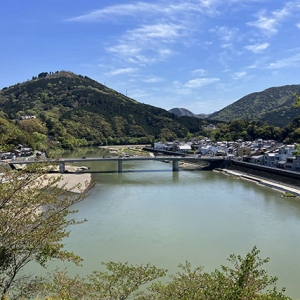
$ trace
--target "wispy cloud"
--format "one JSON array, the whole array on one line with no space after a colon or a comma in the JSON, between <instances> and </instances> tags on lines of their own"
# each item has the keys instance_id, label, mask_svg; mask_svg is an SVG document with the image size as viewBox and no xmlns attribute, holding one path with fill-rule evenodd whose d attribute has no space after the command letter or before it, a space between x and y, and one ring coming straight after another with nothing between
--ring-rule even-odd
<instances>
[{"instance_id":1,"label":"wispy cloud","mask_svg":"<svg viewBox=\"0 0 300 300\"><path fill-rule=\"evenodd\" d=\"M164 80L160 77L154 76L147 76L146 78L142 79L143 82L150 83L155 83L163 81Z\"/></svg>"},{"instance_id":2,"label":"wispy cloud","mask_svg":"<svg viewBox=\"0 0 300 300\"><path fill-rule=\"evenodd\" d=\"M262 11L257 14L257 20L252 22L248 22L247 24L258 28L268 35L272 35L277 33L278 19L277 21L274 17L270 17L266 16L266 12L264 11Z\"/></svg>"},{"instance_id":3,"label":"wispy cloud","mask_svg":"<svg viewBox=\"0 0 300 300\"><path fill-rule=\"evenodd\" d=\"M73 22L101 22L110 20L110 21L117 17L128 16L139 16L140 14L151 13L152 15L159 12L160 6L155 4L151 4L143 2L139 2L134 4L126 4L104 7L106 8L94 10L85 14L78 16L66 19L66 21Z\"/></svg>"},{"instance_id":4,"label":"wispy cloud","mask_svg":"<svg viewBox=\"0 0 300 300\"><path fill-rule=\"evenodd\" d=\"M155 24L143 26L134 30L130 31L126 33L128 35L127 39L130 40L148 41L150 39L160 39L165 42L169 42L182 35L180 31L185 29L183 26L175 24L169 23L170 24L162 23L158 23L160 24Z\"/></svg>"},{"instance_id":5,"label":"wispy cloud","mask_svg":"<svg viewBox=\"0 0 300 300\"><path fill-rule=\"evenodd\" d=\"M289 18L290 16L294 11L295 10L299 10L299 3L296 1L292 1L290 2L286 2L282 8L277 10L275 10L269 13L266 10L262 10L254 16L258 19L255 21L246 23L250 26L253 26L259 29L267 35L270 36L275 34L278 32L278 28L282 22Z\"/></svg>"},{"instance_id":6,"label":"wispy cloud","mask_svg":"<svg viewBox=\"0 0 300 300\"><path fill-rule=\"evenodd\" d=\"M245 46L245 50L246 49L255 53L258 53L268 48L269 47L269 43L261 43L263 44L258 44Z\"/></svg>"},{"instance_id":7,"label":"wispy cloud","mask_svg":"<svg viewBox=\"0 0 300 300\"><path fill-rule=\"evenodd\" d=\"M298 54L296 55L291 57L276 61L276 62L271 63L266 67L269 69L278 69L290 67L299 67L300 65L300 54Z\"/></svg>"},{"instance_id":8,"label":"wispy cloud","mask_svg":"<svg viewBox=\"0 0 300 300\"><path fill-rule=\"evenodd\" d=\"M233 41L235 38L236 40L239 30L238 28L229 28L225 26L220 26L222 27L216 27L210 30L210 31L215 33L219 36L220 40L227 42Z\"/></svg>"},{"instance_id":9,"label":"wispy cloud","mask_svg":"<svg viewBox=\"0 0 300 300\"><path fill-rule=\"evenodd\" d=\"M121 69L116 69L112 71L111 70L108 74L107 72L106 75L113 76L121 75L126 74L131 74L136 72L138 70L135 68L119 68Z\"/></svg>"},{"instance_id":10,"label":"wispy cloud","mask_svg":"<svg viewBox=\"0 0 300 300\"><path fill-rule=\"evenodd\" d=\"M119 40L117 44L113 46L107 47L107 51L111 52L128 62L146 64L153 63L157 61L161 61L166 59L174 53L168 44L174 43L177 39L185 34L184 29L182 26L174 24L156 24L154 25L146 25L136 29L127 31Z\"/></svg>"},{"instance_id":11,"label":"wispy cloud","mask_svg":"<svg viewBox=\"0 0 300 300\"><path fill-rule=\"evenodd\" d=\"M242 71L240 72L235 72L232 77L235 81L236 80L244 78L247 76L247 72Z\"/></svg>"},{"instance_id":12,"label":"wispy cloud","mask_svg":"<svg viewBox=\"0 0 300 300\"><path fill-rule=\"evenodd\" d=\"M127 17L128 16L139 18L152 17L155 15L168 16L168 18L179 16L180 14L183 18L186 13L201 13L209 15L213 15L217 13L216 7L221 2L218 0L201 0L197 2L190 0L181 0L174 4L174 2L160 2L154 3L138 2L131 4L125 4L110 6L100 9L94 10L85 14L79 16L73 17L66 19L66 21L73 22L101 22L109 20L114 20L115 18L119 18L123 16Z\"/></svg>"},{"instance_id":13,"label":"wispy cloud","mask_svg":"<svg viewBox=\"0 0 300 300\"><path fill-rule=\"evenodd\" d=\"M218 82L221 79L217 78L196 78L191 80L190 80L184 84L183 83L183 87L193 89L199 88L203 86Z\"/></svg>"},{"instance_id":14,"label":"wispy cloud","mask_svg":"<svg viewBox=\"0 0 300 300\"><path fill-rule=\"evenodd\" d=\"M203 69L196 69L192 71L191 74L195 75L196 73L198 76L202 76L207 72Z\"/></svg>"}]
</instances>

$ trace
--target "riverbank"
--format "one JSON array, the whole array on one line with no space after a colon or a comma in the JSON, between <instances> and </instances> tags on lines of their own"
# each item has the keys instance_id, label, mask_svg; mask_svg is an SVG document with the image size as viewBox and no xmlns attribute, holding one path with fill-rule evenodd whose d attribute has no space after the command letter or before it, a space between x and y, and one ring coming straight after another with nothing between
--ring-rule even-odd
<instances>
[{"instance_id":1,"label":"riverbank","mask_svg":"<svg viewBox=\"0 0 300 300\"><path fill-rule=\"evenodd\" d=\"M221 173L227 176L234 176L239 179L250 181L256 184L270 188L279 192L285 195L289 194L300 199L300 186L296 184L287 184L279 180L273 180L259 176L236 170L230 169L216 169L213 171ZM200 170L204 167L199 164L185 163L179 163L179 167L184 170Z\"/></svg>"},{"instance_id":2,"label":"riverbank","mask_svg":"<svg viewBox=\"0 0 300 300\"><path fill-rule=\"evenodd\" d=\"M57 183L58 188L61 188L67 191L75 193L83 193L88 189L92 182L91 173L68 173L60 174L54 173L51 173L47 174L48 179L49 178L55 178L59 176L61 176L61 180Z\"/></svg>"},{"instance_id":3,"label":"riverbank","mask_svg":"<svg viewBox=\"0 0 300 300\"><path fill-rule=\"evenodd\" d=\"M300 187L293 186L287 185L282 183L269 180L255 176L252 176L248 174L237 171L230 170L224 169L217 169L213 171L222 173L229 176L234 176L240 179L250 181L256 184L270 188L280 192L284 194L289 193L300 199Z\"/></svg>"},{"instance_id":4,"label":"riverbank","mask_svg":"<svg viewBox=\"0 0 300 300\"><path fill-rule=\"evenodd\" d=\"M149 152L143 150L143 148L147 145L116 145L112 146L99 146L99 148L102 148L108 150L111 154L115 154L120 156L131 155L135 155L142 156L149 155Z\"/></svg>"}]
</instances>

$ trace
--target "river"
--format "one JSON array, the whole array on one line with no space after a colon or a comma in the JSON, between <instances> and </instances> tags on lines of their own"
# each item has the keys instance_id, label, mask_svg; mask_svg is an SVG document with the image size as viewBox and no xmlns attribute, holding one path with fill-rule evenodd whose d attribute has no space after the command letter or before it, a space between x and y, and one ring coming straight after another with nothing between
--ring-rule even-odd
<instances>
[{"instance_id":1,"label":"river","mask_svg":"<svg viewBox=\"0 0 300 300\"><path fill-rule=\"evenodd\" d=\"M197 170L173 172L170 164L152 161L128 162L123 164L123 173L91 173L96 184L89 197L74 207L79 210L76 219L89 219L86 223L71 228L71 235L66 241L66 248L71 249L85 260L82 268L69 266L70 270L85 275L99 267L102 261L127 261L131 263L150 263L160 267L169 269L169 273L176 273L178 264L188 260L194 266L204 266L204 271L210 272L228 262L226 260L232 253L244 255L255 245L261 250L261 258L270 257L270 262L265 266L270 275L279 276L279 285L287 287L287 294L294 299L300 299L300 200L281 198L278 192L252 183L214 172ZM104 149L92 148L83 152L64 153L64 156L75 157L104 155ZM103 171L116 170L116 163L106 163L99 165L86 163L92 170L100 169Z\"/></svg>"}]
</instances>

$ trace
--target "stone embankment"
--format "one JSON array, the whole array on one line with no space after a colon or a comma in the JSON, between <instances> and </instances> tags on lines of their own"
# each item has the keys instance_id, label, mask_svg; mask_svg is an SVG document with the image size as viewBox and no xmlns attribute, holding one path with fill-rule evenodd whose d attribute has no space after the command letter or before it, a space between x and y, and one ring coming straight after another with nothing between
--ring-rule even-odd
<instances>
[{"instance_id":1,"label":"stone embankment","mask_svg":"<svg viewBox=\"0 0 300 300\"><path fill-rule=\"evenodd\" d=\"M243 165L242 163L237 164L233 163L232 164L228 164L225 168L220 170L226 174L237 176L243 179L252 181L258 184L263 185L282 192L288 192L300 197L300 174L295 174L295 172L292 172L274 169L262 166L252 166L248 163Z\"/></svg>"}]
</instances>

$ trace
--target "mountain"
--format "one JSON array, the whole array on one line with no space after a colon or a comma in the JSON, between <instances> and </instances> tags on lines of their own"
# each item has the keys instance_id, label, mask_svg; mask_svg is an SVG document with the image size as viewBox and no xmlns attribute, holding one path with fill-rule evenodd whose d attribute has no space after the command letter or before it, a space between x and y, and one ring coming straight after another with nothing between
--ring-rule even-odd
<instances>
[{"instance_id":1,"label":"mountain","mask_svg":"<svg viewBox=\"0 0 300 300\"><path fill-rule=\"evenodd\" d=\"M295 94L300 94L300 85L285 85L285 86L269 88L261 92L252 93L244 97L219 111L214 113L208 118L209 120L218 121L230 122L237 119L243 119L247 121L259 121L271 125L283 127L293 121L296 117L300 115L300 108L295 108L294 104L295 102Z\"/></svg>"},{"instance_id":2,"label":"mountain","mask_svg":"<svg viewBox=\"0 0 300 300\"><path fill-rule=\"evenodd\" d=\"M173 108L168 111L172 113L173 113L178 116L180 117L185 116L200 118L204 119L208 117L210 115L204 114L195 114L188 110L184 108Z\"/></svg>"},{"instance_id":3,"label":"mountain","mask_svg":"<svg viewBox=\"0 0 300 300\"><path fill-rule=\"evenodd\" d=\"M185 137L189 133L196 133L202 130L203 120L187 117L179 118L174 114L160 108L140 103L85 76L79 75L65 71L52 73L44 72L28 81L4 88L0 92L0 116L10 120L14 120L18 128L26 131L29 135L24 143L30 139L37 140L47 136L49 140L59 143L66 148L83 145L120 144L137 143L149 143L155 139L173 140Z\"/></svg>"}]
</instances>

